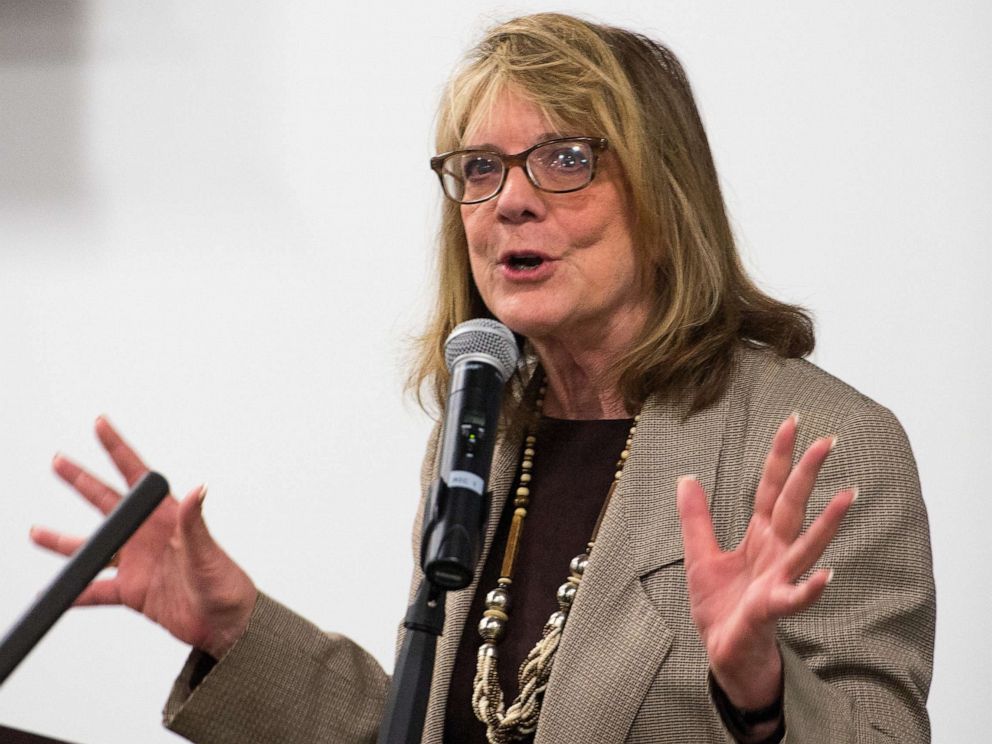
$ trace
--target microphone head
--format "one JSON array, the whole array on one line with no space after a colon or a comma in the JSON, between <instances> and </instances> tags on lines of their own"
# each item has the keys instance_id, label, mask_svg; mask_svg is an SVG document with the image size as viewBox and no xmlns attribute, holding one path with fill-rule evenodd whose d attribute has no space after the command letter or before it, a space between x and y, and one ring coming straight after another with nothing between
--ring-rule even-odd
<instances>
[{"instance_id":1,"label":"microphone head","mask_svg":"<svg viewBox=\"0 0 992 744\"><path fill-rule=\"evenodd\" d=\"M513 372L519 360L519 352L513 333L503 324L495 320L483 318L478 318L459 323L447 338L445 344L445 358L448 369L453 370L456 363L470 359L487 362L496 368L504 383Z\"/></svg>"}]
</instances>

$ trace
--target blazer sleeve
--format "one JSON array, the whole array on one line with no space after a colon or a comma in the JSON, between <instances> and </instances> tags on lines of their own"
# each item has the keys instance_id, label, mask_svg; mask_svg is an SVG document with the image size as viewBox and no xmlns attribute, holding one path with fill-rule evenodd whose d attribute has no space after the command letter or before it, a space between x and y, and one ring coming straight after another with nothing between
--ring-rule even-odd
<instances>
[{"instance_id":1,"label":"blazer sleeve","mask_svg":"<svg viewBox=\"0 0 992 744\"><path fill-rule=\"evenodd\" d=\"M245 634L192 690L191 681L204 654L194 650L175 683L163 711L164 723L170 730L200 744L288 744L292 742L375 742L390 680L372 656L341 634L326 633L265 595L260 594Z\"/></svg>"},{"instance_id":2,"label":"blazer sleeve","mask_svg":"<svg viewBox=\"0 0 992 744\"><path fill-rule=\"evenodd\" d=\"M779 636L784 666L784 706L787 742L832 744L925 744L931 740L926 704L932 669L935 622L935 598L928 521L913 455L903 429L888 410L864 398L837 429L838 442L819 477L807 518L807 525L836 491L857 485L859 496L817 567L834 568L834 577L821 599L807 611L780 623Z\"/></svg>"}]
</instances>

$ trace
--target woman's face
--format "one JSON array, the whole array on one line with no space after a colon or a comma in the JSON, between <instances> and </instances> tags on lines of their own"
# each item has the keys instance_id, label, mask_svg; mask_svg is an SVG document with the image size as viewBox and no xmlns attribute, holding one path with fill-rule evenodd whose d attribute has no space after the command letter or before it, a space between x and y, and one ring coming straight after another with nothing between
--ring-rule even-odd
<instances>
[{"instance_id":1,"label":"woman's face","mask_svg":"<svg viewBox=\"0 0 992 744\"><path fill-rule=\"evenodd\" d=\"M585 189L569 193L547 193L534 188L521 168L510 168L502 191L488 202L460 207L467 239L472 274L483 299L494 316L514 331L535 340L596 344L598 340L636 335L647 316L647 302L640 289L633 242L632 217L618 165L608 151L600 157L595 177ZM464 147L486 146L512 155L537 143L558 136L595 135L589 132L557 132L535 106L511 93L501 95L489 116L481 117L468 132Z\"/></svg>"}]
</instances>

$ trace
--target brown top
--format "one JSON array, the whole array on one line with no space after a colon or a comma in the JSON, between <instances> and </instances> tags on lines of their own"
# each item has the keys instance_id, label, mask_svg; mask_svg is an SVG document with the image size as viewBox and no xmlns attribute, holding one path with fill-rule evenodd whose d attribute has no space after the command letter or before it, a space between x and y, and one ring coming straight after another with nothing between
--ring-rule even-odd
<instances>
[{"instance_id":1,"label":"brown top","mask_svg":"<svg viewBox=\"0 0 992 744\"><path fill-rule=\"evenodd\" d=\"M557 610L556 590L568 577L571 558L585 551L633 420L564 420L544 417L539 426L532 473L531 498L510 593L511 603L506 633L499 644L499 670L506 707L516 698L519 667L538 639L549 616ZM476 718L471 703L476 656L481 640L476 629L483 612L485 595L496 586L514 507L512 495L516 488L516 476L489 554L460 640L448 697L444 741L453 744L486 743L485 726ZM531 736L521 741L532 742Z\"/></svg>"}]
</instances>

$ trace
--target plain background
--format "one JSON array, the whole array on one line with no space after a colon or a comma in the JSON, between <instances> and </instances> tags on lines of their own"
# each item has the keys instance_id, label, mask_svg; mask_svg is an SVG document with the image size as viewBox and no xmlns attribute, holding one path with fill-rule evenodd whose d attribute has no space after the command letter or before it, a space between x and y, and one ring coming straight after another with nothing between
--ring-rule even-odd
<instances>
[{"instance_id":1,"label":"plain background","mask_svg":"<svg viewBox=\"0 0 992 744\"><path fill-rule=\"evenodd\" d=\"M390 8L378 3L4 0L0 5L0 530L0 626L8 627L62 563L28 543L28 526L39 522L84 535L98 523L96 513L48 474L51 454L62 449L117 483L90 430L94 416L106 412L180 494L209 480L206 516L216 536L264 589L322 626L349 634L391 668L394 629L404 610L419 462L430 420L402 396L407 339L419 329L432 280L430 255L440 196L428 163L434 107L452 65L491 22L534 10L564 9L640 30L671 44L686 65L703 113L745 261L768 292L812 308L818 321L817 363L895 411L913 442L931 519L939 608L935 674L930 705L936 742L979 741L992 726L989 543L989 298L992 177L991 6L983 2L574 2L561 6L432 0ZM127 609L70 611L0 690L0 722L86 743L178 741L159 726L159 710L187 649Z\"/></svg>"}]
</instances>

